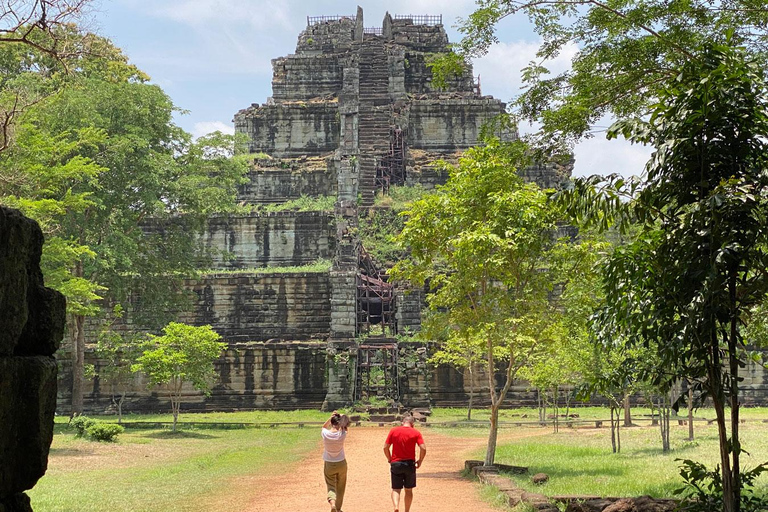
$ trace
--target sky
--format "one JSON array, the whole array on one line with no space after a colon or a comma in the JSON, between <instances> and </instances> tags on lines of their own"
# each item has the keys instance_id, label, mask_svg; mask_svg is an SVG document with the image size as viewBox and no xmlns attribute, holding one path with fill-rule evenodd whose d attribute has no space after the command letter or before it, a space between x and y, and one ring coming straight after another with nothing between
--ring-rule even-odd
<instances>
[{"instance_id":1,"label":"sky","mask_svg":"<svg viewBox=\"0 0 768 512\"><path fill-rule=\"evenodd\" d=\"M186 112L177 116L176 121L181 127L197 136L217 130L229 133L234 132L232 120L236 112L253 104L264 103L271 94L271 59L294 53L299 33L306 27L306 17L322 15L355 15L358 3L353 1L318 0L96 0L86 22L88 29L110 39L143 71L172 98L174 104ZM483 92L509 102L519 91L521 69L533 59L540 41L523 15L506 18L498 26L499 44L492 47L487 55L473 63L475 76L480 74ZM650 154L650 149L620 141L607 141L602 130L611 123L607 120L595 127L596 135L576 146L574 175L606 174L616 172L627 175L640 173ZM385 14L442 14L444 25L451 41L458 41L457 18L469 16L475 6L474 0L391 0L362 2L365 27L380 27ZM577 49L573 47L548 66L552 72L565 71Z\"/></svg>"}]
</instances>

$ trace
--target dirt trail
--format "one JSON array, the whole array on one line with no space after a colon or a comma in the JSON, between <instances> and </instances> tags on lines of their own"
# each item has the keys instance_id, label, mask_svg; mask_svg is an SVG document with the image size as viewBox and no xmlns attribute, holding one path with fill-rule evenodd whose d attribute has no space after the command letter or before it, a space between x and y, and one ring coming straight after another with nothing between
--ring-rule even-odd
<instances>
[{"instance_id":1,"label":"dirt trail","mask_svg":"<svg viewBox=\"0 0 768 512\"><path fill-rule=\"evenodd\" d=\"M476 485L459 475L465 459L487 442L485 438L461 438L441 435L424 428L423 433L428 452L422 467L417 472L417 487L414 491L414 501L411 512L456 512L470 510L474 512L495 512L490 506L479 499ZM363 427L350 430L345 449L348 465L348 484L343 508L345 512L384 512L392 509L389 484L389 468L382 450L388 428ZM303 512L319 512L331 510L325 501L326 490L323 478L322 448L320 442L312 454L290 469L288 473L273 477L253 479L247 491L252 498L246 507L240 509L246 512L267 512L280 511Z\"/></svg>"}]
</instances>

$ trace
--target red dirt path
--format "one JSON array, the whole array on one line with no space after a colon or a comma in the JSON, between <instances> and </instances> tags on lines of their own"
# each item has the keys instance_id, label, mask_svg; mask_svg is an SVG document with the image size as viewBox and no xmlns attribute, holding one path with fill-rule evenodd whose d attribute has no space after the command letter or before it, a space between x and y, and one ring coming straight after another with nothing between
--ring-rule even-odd
<instances>
[{"instance_id":1,"label":"red dirt path","mask_svg":"<svg viewBox=\"0 0 768 512\"><path fill-rule=\"evenodd\" d=\"M486 438L464 438L443 436L428 429L422 429L427 449L427 455L422 466L417 472L417 485L411 512L456 512L470 510L474 512L494 512L494 508L478 499L478 485L460 476L464 460L485 444ZM343 508L345 512L384 512L392 510L389 483L389 467L382 450L388 428L362 427L350 429L345 448L348 465L348 483ZM319 441L317 447L312 454L280 475L252 480L247 491L250 496L249 504L241 510L245 512L271 512L275 511L312 512L330 511L325 500L326 491L323 477L322 448ZM401 498L401 511L404 510Z\"/></svg>"}]
</instances>

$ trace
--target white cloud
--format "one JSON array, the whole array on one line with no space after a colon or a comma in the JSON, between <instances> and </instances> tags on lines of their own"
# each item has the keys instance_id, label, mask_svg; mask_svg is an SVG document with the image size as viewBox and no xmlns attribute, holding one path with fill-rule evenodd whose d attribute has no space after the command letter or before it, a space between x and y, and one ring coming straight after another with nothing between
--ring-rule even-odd
<instances>
[{"instance_id":1,"label":"white cloud","mask_svg":"<svg viewBox=\"0 0 768 512\"><path fill-rule=\"evenodd\" d=\"M256 29L290 28L288 10L278 2L272 2L236 0L157 0L151 4L148 12L152 15L169 19L197 28L206 28L210 31L233 25L248 25Z\"/></svg>"},{"instance_id":2,"label":"white cloud","mask_svg":"<svg viewBox=\"0 0 768 512\"><path fill-rule=\"evenodd\" d=\"M500 43L492 46L489 50L488 54L474 62L474 73L481 76L481 83L484 94L490 94L503 99L508 99L518 94L522 86L522 69L528 66L531 61L538 61L536 54L542 41L530 41L520 40L509 43ZM579 50L575 44L567 45L557 58L542 64L554 75L569 69L573 58Z\"/></svg>"},{"instance_id":3,"label":"white cloud","mask_svg":"<svg viewBox=\"0 0 768 512\"><path fill-rule=\"evenodd\" d=\"M231 123L226 123L219 121L205 121L201 122L196 122L192 131L193 138L198 138L216 131L220 131L226 134L234 134L234 128Z\"/></svg>"},{"instance_id":4,"label":"white cloud","mask_svg":"<svg viewBox=\"0 0 768 512\"><path fill-rule=\"evenodd\" d=\"M617 173L626 176L642 174L646 162L650 159L653 148L640 145L633 145L623 139L607 140L602 133L594 137L580 142L575 149L575 161L574 176L586 176L594 174L604 175L613 173Z\"/></svg>"}]
</instances>

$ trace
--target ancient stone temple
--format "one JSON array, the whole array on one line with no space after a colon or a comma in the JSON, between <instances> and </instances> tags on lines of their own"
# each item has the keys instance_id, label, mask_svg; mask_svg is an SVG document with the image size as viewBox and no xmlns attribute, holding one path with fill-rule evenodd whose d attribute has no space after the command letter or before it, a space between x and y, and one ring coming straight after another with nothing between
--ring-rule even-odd
<instances>
[{"instance_id":1,"label":"ancient stone temple","mask_svg":"<svg viewBox=\"0 0 768 512\"><path fill-rule=\"evenodd\" d=\"M235 113L235 131L246 136L254 158L247 182L238 192L241 203L254 206L251 214L211 218L202 240L221 255L202 279L186 283L196 297L191 310L182 314L180 320L195 325L210 324L230 346L218 364L220 381L208 398L191 390L183 406L195 409L337 407L373 395L412 405L465 403L468 386L462 374L448 367L430 368L426 363L430 347L398 344L396 334L419 329L424 291L395 289L386 279L385 268L370 255L359 239L360 228L369 220L377 195L387 194L391 187L419 185L428 190L446 179L436 160L456 161L461 152L477 144L483 127L505 112L505 103L483 94L471 68L436 88L429 63L433 55L450 51L441 16L385 16L381 27L366 28L361 8L353 16L309 17L293 54L273 60L272 97ZM547 187L556 186L570 175L570 168L547 163L524 170L525 177ZM138 379L125 407L134 410L151 410L164 400L161 394L147 392ZM275 211L266 207L304 198L331 198L332 208ZM109 405L109 395L96 379L85 398L86 408L102 410ZM531 398L523 385L512 392L512 401L520 402ZM478 373L478 391L488 381Z\"/></svg>"}]
</instances>

